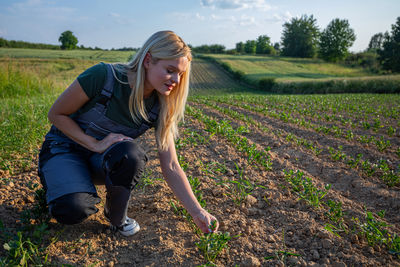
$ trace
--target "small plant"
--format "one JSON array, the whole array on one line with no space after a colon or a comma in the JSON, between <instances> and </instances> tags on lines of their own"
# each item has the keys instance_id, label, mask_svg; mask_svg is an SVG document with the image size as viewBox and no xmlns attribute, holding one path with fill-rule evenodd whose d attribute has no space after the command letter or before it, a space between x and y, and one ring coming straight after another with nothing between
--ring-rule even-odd
<instances>
[{"instance_id":1,"label":"small plant","mask_svg":"<svg viewBox=\"0 0 400 267\"><path fill-rule=\"evenodd\" d=\"M141 188L144 193L147 186L153 186L157 180L162 181L162 179L158 178L154 178L153 175L154 175L152 170L148 168L147 168L142 175L142 176L139 180L138 188Z\"/></svg>"},{"instance_id":2,"label":"small plant","mask_svg":"<svg viewBox=\"0 0 400 267\"><path fill-rule=\"evenodd\" d=\"M188 213L186 209L181 206L178 206L174 201L170 201L170 205L173 211L176 215L180 216L185 219L196 235L201 235L201 231L196 225L193 220L192 216Z\"/></svg>"},{"instance_id":3,"label":"small plant","mask_svg":"<svg viewBox=\"0 0 400 267\"><path fill-rule=\"evenodd\" d=\"M367 144L371 143L374 139L374 137L372 136L360 135L358 138L359 142L366 144Z\"/></svg>"},{"instance_id":4,"label":"small plant","mask_svg":"<svg viewBox=\"0 0 400 267\"><path fill-rule=\"evenodd\" d=\"M385 150L390 147L391 144L389 140L385 140L382 135L380 138L381 139L377 139L376 138L375 143L379 151L383 152Z\"/></svg>"},{"instance_id":5,"label":"small plant","mask_svg":"<svg viewBox=\"0 0 400 267\"><path fill-rule=\"evenodd\" d=\"M326 229L331 232L338 236L341 236L337 233L339 232L343 232L343 231L347 233L348 231L347 225L344 222L344 213L342 209L342 204L341 202L337 202L329 199L325 203L329 209L328 210L325 214L336 226L331 225L327 224L325 228Z\"/></svg>"},{"instance_id":6,"label":"small plant","mask_svg":"<svg viewBox=\"0 0 400 267\"><path fill-rule=\"evenodd\" d=\"M287 249L285 243L284 234L284 230L282 230L282 246L281 250L277 251L271 255L264 257L265 260L277 259L285 265L283 266L286 266L286 262L288 257L291 256L297 257L301 256L300 254L287 251Z\"/></svg>"},{"instance_id":7,"label":"small plant","mask_svg":"<svg viewBox=\"0 0 400 267\"><path fill-rule=\"evenodd\" d=\"M386 228L390 226L383 221L382 220L386 211L381 211L377 214L379 219L375 218L372 212L366 211L365 222L361 223L358 218L354 219L353 217L353 221L355 221L358 226L360 230L359 234L363 236L367 239L368 244L373 247L377 244L384 244L388 245L390 240L387 238L390 237Z\"/></svg>"},{"instance_id":8,"label":"small plant","mask_svg":"<svg viewBox=\"0 0 400 267\"><path fill-rule=\"evenodd\" d=\"M343 151L343 147L342 146L338 146L338 150L333 149L335 148L329 147L328 146L328 150L331 156L331 159L335 161L344 160L345 160L347 156L346 155Z\"/></svg>"},{"instance_id":9,"label":"small plant","mask_svg":"<svg viewBox=\"0 0 400 267\"><path fill-rule=\"evenodd\" d=\"M394 186L400 183L400 175L393 170L390 169L388 163L384 160L383 159L379 161L378 166L378 167L383 173L381 177L382 180L390 187Z\"/></svg>"},{"instance_id":10,"label":"small plant","mask_svg":"<svg viewBox=\"0 0 400 267\"><path fill-rule=\"evenodd\" d=\"M45 251L46 248L43 248L36 244L32 242L29 238L25 239L22 232L17 232L17 239L9 241L2 246L7 252L8 250L8 255L6 261L9 266L29 266L33 265L38 266L42 266L46 264L48 255Z\"/></svg>"},{"instance_id":11,"label":"small plant","mask_svg":"<svg viewBox=\"0 0 400 267\"><path fill-rule=\"evenodd\" d=\"M347 160L346 159L346 164L347 164L352 168L356 168L360 162L361 159L363 155L361 154L357 154L356 158L353 158L349 156Z\"/></svg>"},{"instance_id":12,"label":"small plant","mask_svg":"<svg viewBox=\"0 0 400 267\"><path fill-rule=\"evenodd\" d=\"M310 205L317 208L321 205L323 197L324 198L331 186L330 184L327 184L323 190L319 189L313 185L311 178L307 177L303 177L304 173L300 171L293 172L293 170L288 171L284 170L285 175L285 179L288 181L292 188L292 191L296 193L299 197L299 199L303 199Z\"/></svg>"},{"instance_id":13,"label":"small plant","mask_svg":"<svg viewBox=\"0 0 400 267\"><path fill-rule=\"evenodd\" d=\"M390 125L387 129L387 132L388 136L392 137L396 132L396 129L391 126Z\"/></svg>"},{"instance_id":14,"label":"small plant","mask_svg":"<svg viewBox=\"0 0 400 267\"><path fill-rule=\"evenodd\" d=\"M366 130L370 129L371 127L370 123L366 122L367 121L362 121L361 123L363 128Z\"/></svg>"},{"instance_id":15,"label":"small plant","mask_svg":"<svg viewBox=\"0 0 400 267\"><path fill-rule=\"evenodd\" d=\"M221 253L223 249L227 248L227 244L232 238L228 232L224 233L218 232L213 232L216 228L216 221L212 221L210 227L212 233L207 233L200 237L200 241L195 244L203 254L204 258L208 264L212 264L216 257Z\"/></svg>"},{"instance_id":16,"label":"small plant","mask_svg":"<svg viewBox=\"0 0 400 267\"><path fill-rule=\"evenodd\" d=\"M364 172L365 172L367 176L372 176L375 172L375 168L374 166L370 161L366 160L364 161L363 161L361 165L362 165L362 168Z\"/></svg>"}]
</instances>

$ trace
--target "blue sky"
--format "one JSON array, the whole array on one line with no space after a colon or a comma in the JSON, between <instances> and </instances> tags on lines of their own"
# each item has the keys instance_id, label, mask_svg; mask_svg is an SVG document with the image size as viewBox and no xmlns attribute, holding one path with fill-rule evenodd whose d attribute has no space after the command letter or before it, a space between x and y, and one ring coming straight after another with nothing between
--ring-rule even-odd
<instances>
[{"instance_id":1,"label":"blue sky","mask_svg":"<svg viewBox=\"0 0 400 267\"><path fill-rule=\"evenodd\" d=\"M172 0L168 1L154 0L141 1L131 0L30 0L1 0L0 5L0 36L9 40L18 40L54 44L58 44L58 38L63 31L70 30L78 37L79 45L105 48L140 47L151 34L159 30L172 30L179 34L186 42L196 46L204 44L222 44L229 48L234 48L236 42L257 38L261 34L270 36L272 42L281 42L282 25L293 17L312 14L317 20L317 25L323 30L333 18L347 19L358 37L350 51L360 51L366 48L372 35L379 32L390 31L392 25L400 14L400 0L335 0L241 0Z\"/></svg>"}]
</instances>

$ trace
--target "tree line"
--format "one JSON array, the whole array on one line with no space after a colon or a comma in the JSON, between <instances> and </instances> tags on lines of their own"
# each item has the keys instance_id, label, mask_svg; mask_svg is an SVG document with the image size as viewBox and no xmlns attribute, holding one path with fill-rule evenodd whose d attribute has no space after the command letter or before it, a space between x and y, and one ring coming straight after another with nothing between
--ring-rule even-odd
<instances>
[{"instance_id":1,"label":"tree line","mask_svg":"<svg viewBox=\"0 0 400 267\"><path fill-rule=\"evenodd\" d=\"M369 68L373 71L380 71L381 67L385 71L400 72L400 17L398 17L396 23L392 25L391 33L387 32L383 33L378 33L372 36L367 49L363 52L354 54L350 53L349 49L353 44L356 38L354 31L350 26L348 20L336 18L329 23L326 28L321 31L317 25L317 20L312 16L303 15L299 18L295 17L288 22L284 23L282 35L280 43L272 43L267 35L261 35L255 40L248 40L244 42L237 42L234 49L226 50L224 46L220 45L204 45L197 47L193 47L193 51L199 53L217 53L240 54L265 55L276 55L292 57L311 58L318 57L330 62L343 62L352 65L358 65ZM221 49L215 50L210 47L218 47Z\"/></svg>"},{"instance_id":2,"label":"tree line","mask_svg":"<svg viewBox=\"0 0 400 267\"><path fill-rule=\"evenodd\" d=\"M96 46L94 47L86 47L83 45L78 46L78 38L71 31L67 30L62 33L61 34L58 40L61 44L59 45L55 45L39 43L34 43L22 41L8 40L0 37L0 47L9 48L20 48L43 49L47 49L60 50L58 49L67 50L77 49L92 50L109 50L107 49L103 49ZM140 48L126 47L116 49L112 48L111 51L138 51Z\"/></svg>"}]
</instances>

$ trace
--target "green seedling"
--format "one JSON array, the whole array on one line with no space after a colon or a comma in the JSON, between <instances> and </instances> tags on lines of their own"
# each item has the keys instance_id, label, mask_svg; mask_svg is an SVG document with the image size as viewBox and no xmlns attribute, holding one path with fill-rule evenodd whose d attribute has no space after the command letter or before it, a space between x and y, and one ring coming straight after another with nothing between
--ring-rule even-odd
<instances>
[{"instance_id":1,"label":"green seedling","mask_svg":"<svg viewBox=\"0 0 400 267\"><path fill-rule=\"evenodd\" d=\"M373 164L367 160L363 161L361 165L363 170L367 176L371 176L376 172L375 168Z\"/></svg>"},{"instance_id":2,"label":"green seedling","mask_svg":"<svg viewBox=\"0 0 400 267\"><path fill-rule=\"evenodd\" d=\"M378 150L382 152L391 146L391 144L389 140L385 140L382 135L380 138L381 139L376 139L375 142L376 145Z\"/></svg>"},{"instance_id":3,"label":"green seedling","mask_svg":"<svg viewBox=\"0 0 400 267\"><path fill-rule=\"evenodd\" d=\"M216 228L216 221L212 221L210 227L212 233L207 233L200 237L200 241L196 243L196 245L203 255L205 260L206 260L207 264L212 264L216 257L221 253L223 249L227 248L228 243L232 238L228 232L224 233L218 232L213 232Z\"/></svg>"},{"instance_id":4,"label":"green seedling","mask_svg":"<svg viewBox=\"0 0 400 267\"><path fill-rule=\"evenodd\" d=\"M386 161L382 159L383 160L380 160L378 164L378 168L382 171L383 175L382 173L381 179L390 187L400 184L400 174L395 172L395 171L390 169L387 162Z\"/></svg>"},{"instance_id":5,"label":"green seedling","mask_svg":"<svg viewBox=\"0 0 400 267\"><path fill-rule=\"evenodd\" d=\"M396 129L391 126L390 125L387 129L387 132L388 136L392 137L396 132Z\"/></svg>"},{"instance_id":6,"label":"green seedling","mask_svg":"<svg viewBox=\"0 0 400 267\"><path fill-rule=\"evenodd\" d=\"M343 148L342 146L338 146L338 150L333 149L335 148L329 147L328 146L328 150L330 154L332 160L336 161L345 160L347 156L346 155L342 150L343 150Z\"/></svg>"},{"instance_id":7,"label":"green seedling","mask_svg":"<svg viewBox=\"0 0 400 267\"><path fill-rule=\"evenodd\" d=\"M8 253L6 260L8 266L42 266L46 264L48 255L45 251L45 248L40 247L39 245L32 242L29 238L25 239L22 232L17 232L17 239L8 242L3 245L3 247Z\"/></svg>"},{"instance_id":8,"label":"green seedling","mask_svg":"<svg viewBox=\"0 0 400 267\"><path fill-rule=\"evenodd\" d=\"M346 161L346 165L347 164L352 168L357 168L357 167L361 160L363 155L361 154L357 154L356 158L353 158L349 156L348 157Z\"/></svg>"},{"instance_id":9,"label":"green seedling","mask_svg":"<svg viewBox=\"0 0 400 267\"><path fill-rule=\"evenodd\" d=\"M360 230L359 234L365 237L369 245L373 247L377 244L384 244L388 245L390 241L387 237L390 237L387 229L389 226L386 222L382 221L383 217L384 217L385 213L384 211L379 212L377 218L373 214L372 212L366 211L365 222L361 223L358 218L353 219L356 223Z\"/></svg>"},{"instance_id":10,"label":"green seedling","mask_svg":"<svg viewBox=\"0 0 400 267\"><path fill-rule=\"evenodd\" d=\"M301 256L300 254L291 252L287 250L284 237L284 230L282 230L282 249L273 253L274 254L264 257L265 261L266 260L278 259L281 262L286 266L286 262L288 257L291 256L297 257Z\"/></svg>"},{"instance_id":11,"label":"green seedling","mask_svg":"<svg viewBox=\"0 0 400 267\"><path fill-rule=\"evenodd\" d=\"M154 174L152 170L148 168L147 168L142 175L142 176L139 180L138 188L142 189L143 192L145 192L145 189L149 186L153 186L157 180L160 181L164 180L160 178L154 178Z\"/></svg>"},{"instance_id":12,"label":"green seedling","mask_svg":"<svg viewBox=\"0 0 400 267\"><path fill-rule=\"evenodd\" d=\"M288 181L291 186L292 191L296 193L300 197L298 198L304 200L310 205L317 208L321 205L323 197L324 198L331 186L330 184L327 184L324 189L319 189L313 185L311 178L307 177L303 177L304 173L300 171L293 172L293 170L288 171L284 170L285 177L286 181Z\"/></svg>"},{"instance_id":13,"label":"green seedling","mask_svg":"<svg viewBox=\"0 0 400 267\"><path fill-rule=\"evenodd\" d=\"M201 235L201 231L196 225L193 220L192 216L188 213L186 209L185 210L182 206L178 206L174 201L170 201L170 205L173 211L176 215L180 216L184 219L185 219L196 235Z\"/></svg>"}]
</instances>

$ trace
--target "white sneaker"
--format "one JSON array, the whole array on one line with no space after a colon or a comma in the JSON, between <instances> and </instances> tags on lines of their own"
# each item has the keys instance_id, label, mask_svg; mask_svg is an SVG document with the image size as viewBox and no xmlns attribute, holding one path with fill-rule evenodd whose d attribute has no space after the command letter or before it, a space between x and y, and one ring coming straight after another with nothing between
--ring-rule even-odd
<instances>
[{"instance_id":1,"label":"white sneaker","mask_svg":"<svg viewBox=\"0 0 400 267\"><path fill-rule=\"evenodd\" d=\"M136 234L140 229L140 227L138 223L133 219L126 216L126 218L124 224L120 226L116 226L111 224L110 227L112 231L121 233L122 235L127 237ZM109 217L105 216L108 221L109 221Z\"/></svg>"}]
</instances>

